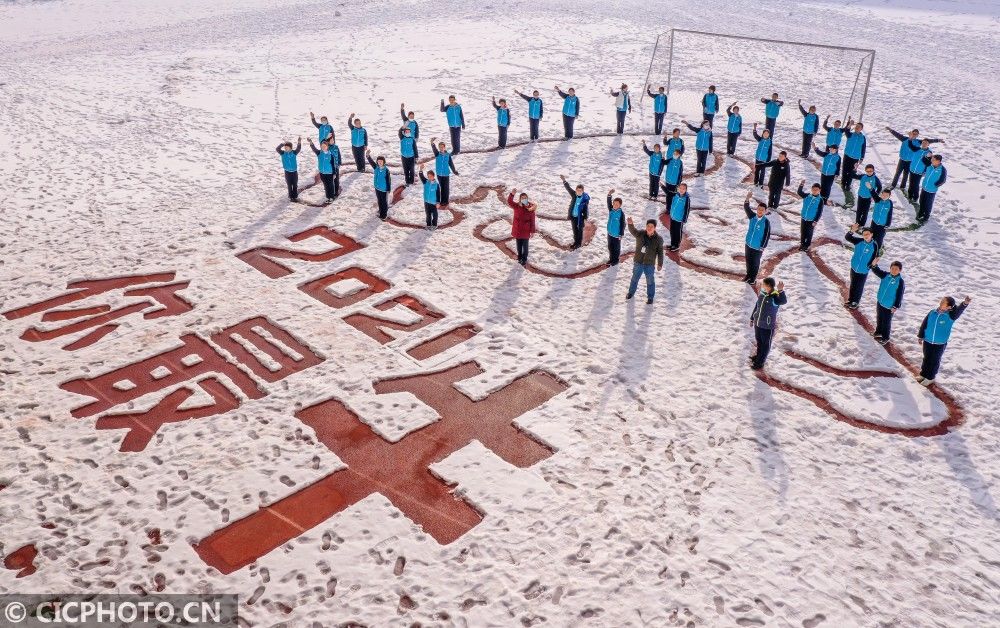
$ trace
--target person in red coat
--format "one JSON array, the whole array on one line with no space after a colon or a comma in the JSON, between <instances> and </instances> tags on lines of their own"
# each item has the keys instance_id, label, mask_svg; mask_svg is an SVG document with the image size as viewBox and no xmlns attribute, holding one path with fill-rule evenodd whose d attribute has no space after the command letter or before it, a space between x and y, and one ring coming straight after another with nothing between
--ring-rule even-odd
<instances>
[{"instance_id":1,"label":"person in red coat","mask_svg":"<svg viewBox=\"0 0 1000 628\"><path fill-rule=\"evenodd\" d=\"M527 193L521 192L515 202L516 188L511 190L507 200L508 205L513 209L513 215L511 235L515 238L517 251L517 262L523 266L527 265L528 249L529 240L536 231L535 216L537 205L530 201Z\"/></svg>"}]
</instances>

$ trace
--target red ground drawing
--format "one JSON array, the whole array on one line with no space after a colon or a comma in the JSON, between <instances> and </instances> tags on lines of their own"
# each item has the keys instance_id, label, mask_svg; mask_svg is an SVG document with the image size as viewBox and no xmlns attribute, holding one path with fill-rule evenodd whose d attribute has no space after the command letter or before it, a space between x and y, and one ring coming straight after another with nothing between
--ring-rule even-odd
<instances>
[{"instance_id":1,"label":"red ground drawing","mask_svg":"<svg viewBox=\"0 0 1000 628\"><path fill-rule=\"evenodd\" d=\"M5 557L3 563L5 568L19 572L14 577L19 578L30 576L36 572L37 568L34 562L38 552L34 544L28 544L12 552Z\"/></svg>"},{"instance_id":2,"label":"red ground drawing","mask_svg":"<svg viewBox=\"0 0 1000 628\"><path fill-rule=\"evenodd\" d=\"M272 279L283 277L293 273L292 268L275 260L282 259L293 259L310 262L327 262L363 248L366 246L348 236L323 225L318 225L287 237L290 242L299 242L315 237L323 238L336 246L319 254L272 246L259 246L237 254L238 258Z\"/></svg>"},{"instance_id":3,"label":"red ground drawing","mask_svg":"<svg viewBox=\"0 0 1000 628\"><path fill-rule=\"evenodd\" d=\"M352 267L307 282L298 286L300 290L333 309L340 309L355 304L384 291L391 287L391 283L360 267ZM350 294L338 296L329 291L330 286L351 279L357 280L362 283L363 287Z\"/></svg>"},{"instance_id":4,"label":"red ground drawing","mask_svg":"<svg viewBox=\"0 0 1000 628\"><path fill-rule=\"evenodd\" d=\"M430 307L417 297L410 295L401 295L386 300L374 306L376 310L385 311L401 306L410 310L420 316L419 320L411 323L401 323L373 315L364 313L351 314L342 320L375 340L380 344L387 344L396 338L383 330L388 329L404 332L413 332L443 318L445 314Z\"/></svg>"},{"instance_id":5,"label":"red ground drawing","mask_svg":"<svg viewBox=\"0 0 1000 628\"><path fill-rule=\"evenodd\" d=\"M466 324L450 330L421 343L407 350L407 354L419 361L423 361L435 356L476 336L481 330L476 324Z\"/></svg>"}]
</instances>

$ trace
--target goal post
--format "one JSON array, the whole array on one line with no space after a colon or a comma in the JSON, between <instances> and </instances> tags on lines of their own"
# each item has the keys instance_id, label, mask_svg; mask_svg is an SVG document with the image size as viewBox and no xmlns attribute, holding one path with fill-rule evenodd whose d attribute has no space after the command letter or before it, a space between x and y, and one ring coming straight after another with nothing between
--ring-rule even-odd
<instances>
[{"instance_id":1,"label":"goal post","mask_svg":"<svg viewBox=\"0 0 1000 628\"><path fill-rule=\"evenodd\" d=\"M717 86L720 114L734 100L743 105L751 105L775 91L791 106L801 97L804 106L816 105L822 121L827 113L834 119L862 121L867 101L876 50L835 45L672 28L657 35L640 98L640 105L646 97L646 86L651 84L654 94L659 86L664 86L668 96L667 111L701 115L701 96L711 83ZM742 106L741 111L746 115L748 107Z\"/></svg>"}]
</instances>

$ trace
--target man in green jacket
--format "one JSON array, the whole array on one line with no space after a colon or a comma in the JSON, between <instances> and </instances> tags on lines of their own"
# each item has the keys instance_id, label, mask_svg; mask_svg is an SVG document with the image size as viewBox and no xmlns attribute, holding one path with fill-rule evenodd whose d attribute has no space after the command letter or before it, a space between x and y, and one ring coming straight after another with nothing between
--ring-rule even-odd
<instances>
[{"instance_id":1,"label":"man in green jacket","mask_svg":"<svg viewBox=\"0 0 1000 628\"><path fill-rule=\"evenodd\" d=\"M640 275L645 275L646 282L647 304L652 304L655 292L654 262L657 271L662 270L664 242L662 238L656 231L656 221L652 219L647 220L644 232L635 228L632 218L628 217L627 224L629 231L636 239L636 246L633 272L626 300L631 300L637 288Z\"/></svg>"}]
</instances>

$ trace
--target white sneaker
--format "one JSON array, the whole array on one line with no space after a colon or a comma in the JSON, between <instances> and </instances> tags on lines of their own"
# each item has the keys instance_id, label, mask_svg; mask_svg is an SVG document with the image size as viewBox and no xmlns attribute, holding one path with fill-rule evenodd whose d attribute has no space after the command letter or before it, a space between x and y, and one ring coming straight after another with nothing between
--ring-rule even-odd
<instances>
[{"instance_id":1,"label":"white sneaker","mask_svg":"<svg viewBox=\"0 0 1000 628\"><path fill-rule=\"evenodd\" d=\"M925 387L928 387L935 382L934 381L933 379L922 379L919 383Z\"/></svg>"},{"instance_id":2,"label":"white sneaker","mask_svg":"<svg viewBox=\"0 0 1000 628\"><path fill-rule=\"evenodd\" d=\"M923 383L924 379L921 375L917 374L919 375L915 375L915 378L918 383Z\"/></svg>"}]
</instances>

